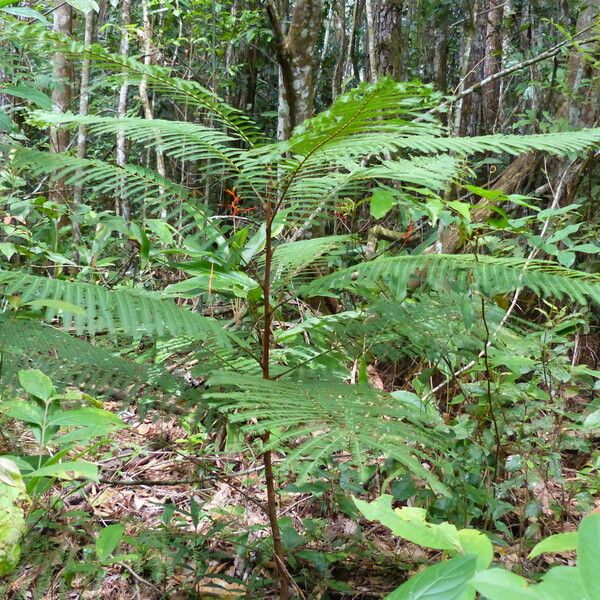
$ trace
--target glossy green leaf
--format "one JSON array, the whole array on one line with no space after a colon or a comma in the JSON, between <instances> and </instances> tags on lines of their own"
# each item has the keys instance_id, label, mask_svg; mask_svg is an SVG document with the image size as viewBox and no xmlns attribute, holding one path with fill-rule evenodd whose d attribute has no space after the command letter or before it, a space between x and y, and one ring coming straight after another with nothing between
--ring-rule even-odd
<instances>
[{"instance_id":1,"label":"glossy green leaf","mask_svg":"<svg viewBox=\"0 0 600 600\"><path fill-rule=\"evenodd\" d=\"M583 427L587 429L591 429L600 427L600 409L589 414L585 419L583 423Z\"/></svg>"},{"instance_id":2,"label":"glossy green leaf","mask_svg":"<svg viewBox=\"0 0 600 600\"><path fill-rule=\"evenodd\" d=\"M85 461L65 461L65 462L48 465L42 467L26 474L26 477L53 477L61 479L70 480L81 478L89 479L93 481L98 481L98 469L96 465Z\"/></svg>"},{"instance_id":3,"label":"glossy green leaf","mask_svg":"<svg viewBox=\"0 0 600 600\"><path fill-rule=\"evenodd\" d=\"M493 546L489 538L482 532L472 529L463 529L458 531L458 536L462 549L461 553L465 555L475 555L477 558L476 569L479 571L488 568L493 559Z\"/></svg>"},{"instance_id":4,"label":"glossy green leaf","mask_svg":"<svg viewBox=\"0 0 600 600\"><path fill-rule=\"evenodd\" d=\"M577 564L581 575L583 586L588 596L589 600L600 600L600 514L595 513L585 517L580 524L577 548Z\"/></svg>"},{"instance_id":5,"label":"glossy green leaf","mask_svg":"<svg viewBox=\"0 0 600 600\"><path fill-rule=\"evenodd\" d=\"M456 527L448 523L432 524L425 521L426 510L415 507L406 507L394 510L391 505L392 495L383 495L370 503L354 498L355 505L367 519L378 521L390 529L396 535L414 543L425 547L443 550L460 550L461 546L458 536Z\"/></svg>"},{"instance_id":6,"label":"glossy green leaf","mask_svg":"<svg viewBox=\"0 0 600 600\"><path fill-rule=\"evenodd\" d=\"M37 369L30 369L32 370L19 371L19 380L21 385L24 390L35 397L45 401L49 399L54 392L54 386L50 378Z\"/></svg>"},{"instance_id":7,"label":"glossy green leaf","mask_svg":"<svg viewBox=\"0 0 600 600\"><path fill-rule=\"evenodd\" d=\"M548 598L548 600L587 600L587 596L582 584L581 575L579 569L575 567L558 566L551 569L544 575L540 584L532 587L532 590L542 598Z\"/></svg>"},{"instance_id":8,"label":"glossy green leaf","mask_svg":"<svg viewBox=\"0 0 600 600\"><path fill-rule=\"evenodd\" d=\"M395 203L395 199L393 194L390 191L382 189L376 189L373 194L370 201L370 213L375 219L379 219L385 216L393 207Z\"/></svg>"},{"instance_id":9,"label":"glossy green leaf","mask_svg":"<svg viewBox=\"0 0 600 600\"><path fill-rule=\"evenodd\" d=\"M462 556L438 563L417 574L393 592L387 596L387 600L458 600L468 588L469 582L475 573L476 560L475 556Z\"/></svg>"},{"instance_id":10,"label":"glossy green leaf","mask_svg":"<svg viewBox=\"0 0 600 600\"><path fill-rule=\"evenodd\" d=\"M98 12L99 8L98 3L94 0L66 0L68 4L72 6L76 9L86 14L92 10Z\"/></svg>"},{"instance_id":11,"label":"glossy green leaf","mask_svg":"<svg viewBox=\"0 0 600 600\"><path fill-rule=\"evenodd\" d=\"M44 411L37 404L23 400L14 400L5 402L0 405L0 412L14 419L18 419L27 423L38 425L42 425L44 420Z\"/></svg>"},{"instance_id":12,"label":"glossy green leaf","mask_svg":"<svg viewBox=\"0 0 600 600\"><path fill-rule=\"evenodd\" d=\"M101 530L96 541L95 545L97 557L101 562L106 560L113 553L123 536L124 532L124 526L119 523L109 525Z\"/></svg>"},{"instance_id":13,"label":"glossy green leaf","mask_svg":"<svg viewBox=\"0 0 600 600\"><path fill-rule=\"evenodd\" d=\"M578 533L576 530L571 532L561 533L550 536L539 542L532 550L529 555L530 560L544 553L557 553L575 550L577 547Z\"/></svg>"},{"instance_id":14,"label":"glossy green leaf","mask_svg":"<svg viewBox=\"0 0 600 600\"><path fill-rule=\"evenodd\" d=\"M529 583L526 579L509 571L497 568L478 572L472 580L471 583L481 595L489 600L544 600L533 592Z\"/></svg>"}]
</instances>

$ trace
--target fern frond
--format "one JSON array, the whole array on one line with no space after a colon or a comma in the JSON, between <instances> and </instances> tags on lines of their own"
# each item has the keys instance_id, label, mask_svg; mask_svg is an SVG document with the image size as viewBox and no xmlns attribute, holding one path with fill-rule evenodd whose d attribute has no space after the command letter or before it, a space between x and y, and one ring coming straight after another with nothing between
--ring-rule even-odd
<instances>
[{"instance_id":1,"label":"fern frond","mask_svg":"<svg viewBox=\"0 0 600 600\"><path fill-rule=\"evenodd\" d=\"M587 296L600 304L600 277L586 273L565 268L548 261L538 260L527 261L522 259L502 258L486 256L425 254L426 255L386 257L336 272L316 280L304 287L303 293L308 296L321 294L328 291L353 288L356 282L381 280L394 286L400 294L405 291L410 277L413 273L426 271L426 281L436 287L448 281L462 282L467 283L471 281L486 291L492 290L496 293L527 287L533 290L536 294L570 298L585 304Z\"/></svg>"},{"instance_id":2,"label":"fern frond","mask_svg":"<svg viewBox=\"0 0 600 600\"><path fill-rule=\"evenodd\" d=\"M600 128L591 128L577 131L558 132L545 134L519 135L494 135L474 137L462 137L409 136L395 140L396 149L401 150L413 150L429 154L452 152L464 156L482 152L504 153L516 155L532 151L541 151L553 154L560 155L585 151L600 144Z\"/></svg>"},{"instance_id":3,"label":"fern frond","mask_svg":"<svg viewBox=\"0 0 600 600\"><path fill-rule=\"evenodd\" d=\"M165 370L158 366L149 367L132 362L114 353L110 349L95 345L70 335L52 326L30 319L15 318L5 314L0 316L0 353L2 357L1 363L0 384L1 389L11 388L18 385L18 370L36 368L41 370L46 374L59 386L75 386L89 393L100 393L108 391L126 391L132 396L142 388L159 388L175 393L181 390L180 383Z\"/></svg>"},{"instance_id":4,"label":"fern frond","mask_svg":"<svg viewBox=\"0 0 600 600\"><path fill-rule=\"evenodd\" d=\"M46 311L46 320L59 319L65 329L74 331L79 335L87 334L92 336L101 332L120 333L136 338L144 336L187 336L213 339L226 346L231 344L231 334L223 329L216 320L198 314L178 306L170 300L160 298L157 294L133 289L117 289L111 290L92 284L47 278L21 273L0 270L0 285L4 285L3 296L14 295L20 296L22 302L44 299L58 300L80 308L84 314L62 309L58 315L55 309L48 307Z\"/></svg>"},{"instance_id":5,"label":"fern frond","mask_svg":"<svg viewBox=\"0 0 600 600\"><path fill-rule=\"evenodd\" d=\"M166 154L174 158L195 161L210 161L210 171L219 172L225 169L233 173L240 170L237 160L241 152L231 146L235 140L222 131L196 124L178 121L169 121L158 119L149 120L141 118L119 118L75 115L67 113L54 113L33 111L30 120L38 126L49 127L49 126L69 128L85 126L90 134L103 135L107 134L114 135L120 131L132 140L150 146L160 145L160 149Z\"/></svg>"},{"instance_id":6,"label":"fern frond","mask_svg":"<svg viewBox=\"0 0 600 600\"><path fill-rule=\"evenodd\" d=\"M297 283L309 280L320 274L320 268L326 268L328 259L332 253L341 251L354 239L349 235L341 235L339 236L329 236L279 244L274 253L271 267L272 283L276 289L281 289L293 279Z\"/></svg>"},{"instance_id":7,"label":"fern frond","mask_svg":"<svg viewBox=\"0 0 600 600\"><path fill-rule=\"evenodd\" d=\"M77 158L68 154L60 153L55 154L22 147L14 147L11 155L14 167L26 169L36 175L47 175L53 180L61 180L70 185L91 185L96 193L113 195L119 193L126 197L133 197L143 194L157 194L165 192L175 196L180 199L185 199L190 196L185 188L160 175L153 170L130 164L122 167L98 160Z\"/></svg>"},{"instance_id":8,"label":"fern frond","mask_svg":"<svg viewBox=\"0 0 600 600\"><path fill-rule=\"evenodd\" d=\"M226 391L212 391L205 396L234 423L243 423L245 433L256 435L268 431L277 433L269 447L281 450L286 444L295 448L285 458L284 466L295 471L302 477L331 458L332 454L342 451L350 452L360 462L384 456L395 459L417 476L422 478L438 492L444 492L444 487L421 463L429 450L429 461L433 450L442 450L446 445L443 436L434 431L425 413L419 414L388 394L363 386L355 386L332 382L295 382L271 381L251 376L228 373L217 373L208 380L211 389L222 388Z\"/></svg>"}]
</instances>

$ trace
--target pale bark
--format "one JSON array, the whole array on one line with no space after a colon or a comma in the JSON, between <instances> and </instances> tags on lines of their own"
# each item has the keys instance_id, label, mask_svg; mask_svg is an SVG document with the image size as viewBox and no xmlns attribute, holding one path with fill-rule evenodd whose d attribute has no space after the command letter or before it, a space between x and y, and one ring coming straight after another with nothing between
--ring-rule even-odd
<instances>
[{"instance_id":1,"label":"pale bark","mask_svg":"<svg viewBox=\"0 0 600 600\"><path fill-rule=\"evenodd\" d=\"M79 96L79 116L87 116L89 108L90 64L90 58L84 58L82 62L81 70ZM80 160L86 157L87 143L87 127L81 124L78 129L77 142L77 156ZM93 40L94 22L94 12L90 11L86 14L85 21L84 42L86 46L90 46ZM81 241L81 235L79 224L76 219L72 219L72 226L73 248L73 259L77 262L79 258L78 251L75 246ZM81 202L83 193L83 186L79 183L74 187L73 206L75 207L79 206Z\"/></svg>"},{"instance_id":2,"label":"pale bark","mask_svg":"<svg viewBox=\"0 0 600 600\"><path fill-rule=\"evenodd\" d=\"M284 32L282 20L273 1L269 2L268 9L271 26L275 36L280 77L278 135L279 139L287 139L295 127L313 114L314 104L314 59L317 39L320 31L322 16L322 0L298 0L294 7L288 32Z\"/></svg>"},{"instance_id":3,"label":"pale bark","mask_svg":"<svg viewBox=\"0 0 600 600\"><path fill-rule=\"evenodd\" d=\"M72 97L72 66L65 54L58 52L53 55L53 73L55 84L52 94L53 111L61 113L68 111ZM53 31L68 36L72 34L73 14L72 7L62 0L56 0L53 16ZM70 143L70 135L67 128L50 128L51 151L55 153L65 152L68 148ZM69 204L69 192L63 181L57 181L50 192L51 199L62 204Z\"/></svg>"},{"instance_id":4,"label":"pale bark","mask_svg":"<svg viewBox=\"0 0 600 600\"><path fill-rule=\"evenodd\" d=\"M122 0L121 11L121 27L120 56L127 59L129 55L129 45L130 41L129 28L131 20L130 11L130 4L128 0ZM127 164L127 154L126 137L124 131L118 131L116 137L116 161L118 166L123 167ZM116 212L121 214L126 221L129 221L131 217L131 210L129 201L125 194L123 183L120 183L119 198L116 204ZM127 104L129 84L126 78L120 86L117 113L118 118L124 118L127 113Z\"/></svg>"},{"instance_id":5,"label":"pale bark","mask_svg":"<svg viewBox=\"0 0 600 600\"><path fill-rule=\"evenodd\" d=\"M146 66L152 65L154 49L152 43L152 30L149 15L149 7L148 0L142 0L143 26L143 40L144 62ZM146 76L143 76L139 85L139 92L145 118L148 120L154 120L153 108L148 95L148 81ZM166 170L163 152L161 146L161 141L160 134L157 132L156 136L157 140L157 144L155 152L156 162L156 169L159 175L166 178ZM166 216L166 212L161 211L161 217Z\"/></svg>"},{"instance_id":6,"label":"pale bark","mask_svg":"<svg viewBox=\"0 0 600 600\"><path fill-rule=\"evenodd\" d=\"M344 75L344 69L346 58L347 35L346 28L346 0L340 0L338 3L337 28L338 34L338 56L335 65L332 77L332 82L331 91L332 99L334 99L341 93L342 83Z\"/></svg>"},{"instance_id":7,"label":"pale bark","mask_svg":"<svg viewBox=\"0 0 600 600\"><path fill-rule=\"evenodd\" d=\"M378 78L377 61L375 45L374 11L373 4L375 0L365 0L366 20L366 36L368 52L368 76L371 81L376 81Z\"/></svg>"}]
</instances>

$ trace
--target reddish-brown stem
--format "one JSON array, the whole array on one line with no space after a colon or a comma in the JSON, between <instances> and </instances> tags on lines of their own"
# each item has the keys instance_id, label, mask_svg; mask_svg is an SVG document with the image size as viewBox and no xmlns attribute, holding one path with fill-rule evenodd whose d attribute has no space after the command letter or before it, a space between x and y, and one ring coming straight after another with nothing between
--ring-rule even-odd
<instances>
[{"instance_id":1,"label":"reddish-brown stem","mask_svg":"<svg viewBox=\"0 0 600 600\"><path fill-rule=\"evenodd\" d=\"M279 600L287 600L289 595L288 575L285 567L283 546L277 516L277 496L272 464L272 454L270 450L266 450L263 454L263 459L267 492L267 510L273 541L275 563L279 584ZM262 338L262 350L261 363L263 378L270 380L270 343L273 314L273 309L270 302L270 281L273 250L271 237L273 216L272 203L270 197L266 200L265 209L265 269L262 287L264 299L264 324ZM270 435L267 431L263 436L263 443L267 443Z\"/></svg>"}]
</instances>

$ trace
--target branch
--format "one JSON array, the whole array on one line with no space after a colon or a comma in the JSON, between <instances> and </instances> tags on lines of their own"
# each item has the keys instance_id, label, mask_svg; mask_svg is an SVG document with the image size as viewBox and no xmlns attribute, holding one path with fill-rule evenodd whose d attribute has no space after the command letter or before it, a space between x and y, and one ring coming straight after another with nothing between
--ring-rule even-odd
<instances>
[{"instance_id":1,"label":"branch","mask_svg":"<svg viewBox=\"0 0 600 600\"><path fill-rule=\"evenodd\" d=\"M590 43L600 41L600 36L596 36L580 41L573 39L591 29L594 25L590 26L575 34L571 40L566 40L554 46L548 50L536 56L511 66L503 70L497 72L485 78L443 103L441 106L446 106L458 101L490 83L496 80L537 63L556 56L564 48L569 48L581 44L581 45Z\"/></svg>"}]
</instances>

